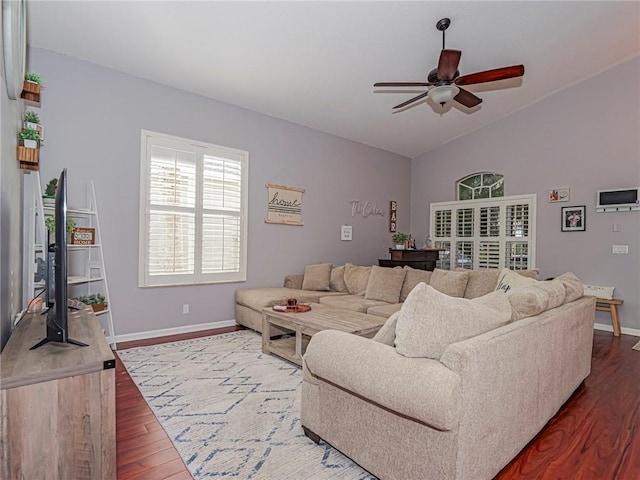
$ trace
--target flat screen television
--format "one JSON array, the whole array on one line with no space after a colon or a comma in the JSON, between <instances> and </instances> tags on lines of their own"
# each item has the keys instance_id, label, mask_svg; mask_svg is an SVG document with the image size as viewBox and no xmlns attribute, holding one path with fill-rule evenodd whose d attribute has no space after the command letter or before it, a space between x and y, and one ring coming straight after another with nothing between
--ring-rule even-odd
<instances>
[{"instance_id":1,"label":"flat screen television","mask_svg":"<svg viewBox=\"0 0 640 480\"><path fill-rule=\"evenodd\" d=\"M56 190L54 212L55 220L55 227L54 244L49 243L47 250L47 277L46 281L47 301L50 307L47 312L46 327L46 337L31 348L32 350L51 342L68 343L80 346L88 345L68 337L68 310L67 259L67 237L66 233L67 215L67 172L64 168L59 178Z\"/></svg>"}]
</instances>

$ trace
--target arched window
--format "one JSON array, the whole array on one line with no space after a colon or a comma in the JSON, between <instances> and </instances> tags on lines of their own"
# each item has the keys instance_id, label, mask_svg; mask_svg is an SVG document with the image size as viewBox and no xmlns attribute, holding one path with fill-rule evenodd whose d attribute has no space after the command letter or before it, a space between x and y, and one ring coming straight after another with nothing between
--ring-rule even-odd
<instances>
[{"instance_id":1,"label":"arched window","mask_svg":"<svg viewBox=\"0 0 640 480\"><path fill-rule=\"evenodd\" d=\"M456 183L458 200L468 200L486 198L504 197L504 176L500 174L491 172L481 172L469 175L463 178Z\"/></svg>"}]
</instances>

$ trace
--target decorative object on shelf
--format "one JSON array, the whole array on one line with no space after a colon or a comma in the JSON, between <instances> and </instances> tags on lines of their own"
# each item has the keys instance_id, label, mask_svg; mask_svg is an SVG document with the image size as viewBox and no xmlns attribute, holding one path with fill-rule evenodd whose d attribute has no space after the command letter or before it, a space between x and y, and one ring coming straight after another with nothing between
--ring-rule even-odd
<instances>
[{"instance_id":1,"label":"decorative object on shelf","mask_svg":"<svg viewBox=\"0 0 640 480\"><path fill-rule=\"evenodd\" d=\"M427 234L426 238L421 247L422 250L424 250L432 248L432 241L429 234L428 236Z\"/></svg>"},{"instance_id":2,"label":"decorative object on shelf","mask_svg":"<svg viewBox=\"0 0 640 480\"><path fill-rule=\"evenodd\" d=\"M91 306L94 312L98 312L102 311L106 309L108 305L106 302L105 296L99 293L95 294L84 296L79 296L74 299L77 300L87 305Z\"/></svg>"},{"instance_id":3,"label":"decorative object on shelf","mask_svg":"<svg viewBox=\"0 0 640 480\"><path fill-rule=\"evenodd\" d=\"M562 207L561 212L561 231L565 232L580 231L586 231L586 206L580 206Z\"/></svg>"},{"instance_id":4,"label":"decorative object on shelf","mask_svg":"<svg viewBox=\"0 0 640 480\"><path fill-rule=\"evenodd\" d=\"M549 189L549 196L548 200L550 203L561 202L565 202L569 201L569 188L565 187L560 188Z\"/></svg>"},{"instance_id":5,"label":"decorative object on shelf","mask_svg":"<svg viewBox=\"0 0 640 480\"><path fill-rule=\"evenodd\" d=\"M392 234L392 239L395 246L397 250L401 250L405 249L405 245L408 240L409 240L410 236L410 235L403 233L399 232Z\"/></svg>"},{"instance_id":6,"label":"decorative object on shelf","mask_svg":"<svg viewBox=\"0 0 640 480\"><path fill-rule=\"evenodd\" d=\"M390 201L390 205L389 209L390 213L389 220L389 232L393 233L397 231L397 202L395 201Z\"/></svg>"},{"instance_id":7,"label":"decorative object on shelf","mask_svg":"<svg viewBox=\"0 0 640 480\"><path fill-rule=\"evenodd\" d=\"M24 77L23 90L21 96L23 98L26 100L38 103L40 102L40 93L42 81L41 77L38 73L34 72L27 72Z\"/></svg>"},{"instance_id":8,"label":"decorative object on shelf","mask_svg":"<svg viewBox=\"0 0 640 480\"><path fill-rule=\"evenodd\" d=\"M2 26L4 75L8 98L12 100L17 100L20 96L22 91L26 60L26 2L23 0L2 0Z\"/></svg>"},{"instance_id":9,"label":"decorative object on shelf","mask_svg":"<svg viewBox=\"0 0 640 480\"><path fill-rule=\"evenodd\" d=\"M71 244L76 245L95 245L95 228L83 227L76 227L73 231L71 238Z\"/></svg>"},{"instance_id":10,"label":"decorative object on shelf","mask_svg":"<svg viewBox=\"0 0 640 480\"><path fill-rule=\"evenodd\" d=\"M55 216L51 215L45 219L45 225L50 232L51 236L55 236ZM74 218L67 218L66 231L68 235L72 235L75 229L76 221Z\"/></svg>"},{"instance_id":11,"label":"decorative object on shelf","mask_svg":"<svg viewBox=\"0 0 640 480\"><path fill-rule=\"evenodd\" d=\"M267 217L264 223L271 223L303 226L301 215L302 201L302 195L306 190L302 188L270 184L265 184L268 190Z\"/></svg>"},{"instance_id":12,"label":"decorative object on shelf","mask_svg":"<svg viewBox=\"0 0 640 480\"><path fill-rule=\"evenodd\" d=\"M48 183L45 188L43 196L42 195L43 201L44 206L53 206L55 202L55 196L57 187L58 179L54 177Z\"/></svg>"},{"instance_id":13,"label":"decorative object on shelf","mask_svg":"<svg viewBox=\"0 0 640 480\"><path fill-rule=\"evenodd\" d=\"M41 124L40 125L40 120L39 116L36 112L31 110L26 110L24 117L24 128L30 128L37 131L40 136L40 141L44 140L43 128Z\"/></svg>"}]
</instances>

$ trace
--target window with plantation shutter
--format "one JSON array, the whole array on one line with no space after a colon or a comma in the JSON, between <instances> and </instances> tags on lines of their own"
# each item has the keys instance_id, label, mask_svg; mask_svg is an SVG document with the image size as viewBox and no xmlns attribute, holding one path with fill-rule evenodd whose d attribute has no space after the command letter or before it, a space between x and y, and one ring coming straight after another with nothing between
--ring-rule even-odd
<instances>
[{"instance_id":1,"label":"window with plantation shutter","mask_svg":"<svg viewBox=\"0 0 640 480\"><path fill-rule=\"evenodd\" d=\"M140 253L139 285L143 287L242 281L246 280L246 244L247 194L246 190L248 162L247 152L142 130L141 147Z\"/></svg>"},{"instance_id":2,"label":"window with plantation shutter","mask_svg":"<svg viewBox=\"0 0 640 480\"><path fill-rule=\"evenodd\" d=\"M471 269L494 268L508 268L516 270L535 268L535 216L536 194L518 196L436 203L431 205L431 217L430 235L436 247L445 249L440 255L439 268L448 269L460 268Z\"/></svg>"}]
</instances>

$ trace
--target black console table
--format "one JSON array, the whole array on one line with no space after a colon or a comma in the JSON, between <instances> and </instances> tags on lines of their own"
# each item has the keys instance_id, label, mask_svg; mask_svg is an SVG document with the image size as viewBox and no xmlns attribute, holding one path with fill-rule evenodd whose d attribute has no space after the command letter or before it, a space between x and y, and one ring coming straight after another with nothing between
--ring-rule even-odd
<instances>
[{"instance_id":1,"label":"black console table","mask_svg":"<svg viewBox=\"0 0 640 480\"><path fill-rule=\"evenodd\" d=\"M390 259L379 259L379 266L384 267L408 266L417 269L432 271L436 268L436 263L439 258L439 253L445 249L434 248L415 250L411 249L399 250L389 248Z\"/></svg>"}]
</instances>

